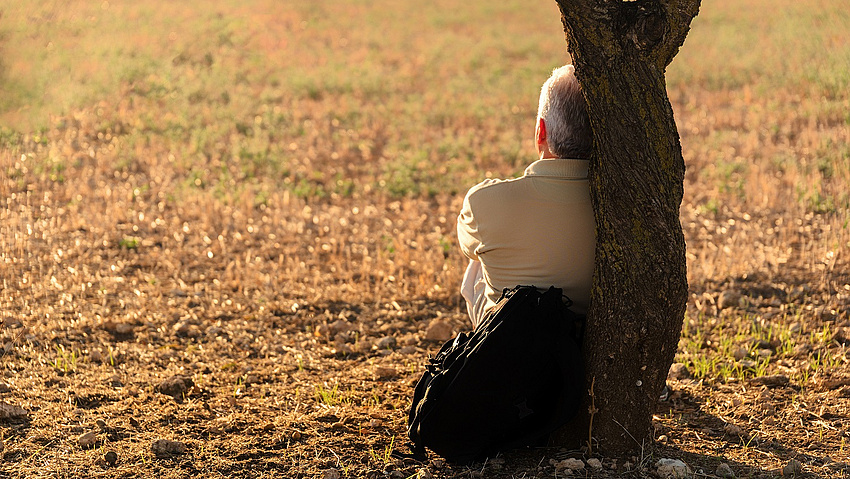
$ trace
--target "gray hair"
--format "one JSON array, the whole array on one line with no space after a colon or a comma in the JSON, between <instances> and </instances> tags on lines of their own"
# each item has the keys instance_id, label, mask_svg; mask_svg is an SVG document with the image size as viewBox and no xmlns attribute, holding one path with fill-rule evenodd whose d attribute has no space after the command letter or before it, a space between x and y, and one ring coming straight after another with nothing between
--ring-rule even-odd
<instances>
[{"instance_id":1,"label":"gray hair","mask_svg":"<svg viewBox=\"0 0 850 479\"><path fill-rule=\"evenodd\" d=\"M575 70L574 65L566 65L554 70L551 76L543 85L539 102L538 117L545 121L547 136L547 143L550 151L559 158L589 159L592 151L592 131L586 109L586 103L579 84L574 74Z\"/></svg>"}]
</instances>

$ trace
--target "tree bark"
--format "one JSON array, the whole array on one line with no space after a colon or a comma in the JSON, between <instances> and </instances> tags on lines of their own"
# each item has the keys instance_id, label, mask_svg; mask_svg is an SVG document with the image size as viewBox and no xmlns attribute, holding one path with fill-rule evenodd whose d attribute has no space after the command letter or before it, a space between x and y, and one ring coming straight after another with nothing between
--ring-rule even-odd
<instances>
[{"instance_id":1,"label":"tree bark","mask_svg":"<svg viewBox=\"0 0 850 479\"><path fill-rule=\"evenodd\" d=\"M678 346L687 298L685 243L679 216L685 168L678 133L666 90L665 69L682 45L701 0L556 0L561 11L568 46L586 99L594 137L594 152L590 165L591 193L597 225L596 269L584 341L588 394L586 406L578 420L564 428L554 441L561 445L587 445L608 455L621 456L637 451L650 440L651 416Z\"/></svg>"}]
</instances>

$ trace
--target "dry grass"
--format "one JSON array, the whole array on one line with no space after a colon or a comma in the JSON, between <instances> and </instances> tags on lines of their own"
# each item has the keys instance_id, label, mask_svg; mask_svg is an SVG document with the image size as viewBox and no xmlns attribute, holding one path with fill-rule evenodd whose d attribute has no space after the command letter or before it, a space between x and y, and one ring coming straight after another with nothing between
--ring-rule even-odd
<instances>
[{"instance_id":1,"label":"dry grass","mask_svg":"<svg viewBox=\"0 0 850 479\"><path fill-rule=\"evenodd\" d=\"M566 58L556 5L435 2L414 6L385 1L339 3L216 0L200 9L173 2L42 2L0 7L0 282L0 401L29 410L27 419L0 417L0 477L165 476L319 477L334 468L344 477L409 477L425 466L437 477L470 477L479 471L397 462L389 453L404 448L405 409L424 357L439 345L423 338L432 320L447 320L456 331L468 327L457 289L464 264L454 238L454 222L463 190L483 177L517 175L532 158L531 129L539 83ZM708 1L669 73L669 92L677 115L688 171L681 217L688 242L691 300L678 358L691 376L670 381L675 393L656 415L657 441L632 465L650 465L649 458L680 457L709 474L724 461L741 477L771 477L794 457L811 477L848 477L850 426L850 318L850 114L850 12L830 2L736 2ZM553 477L548 461L568 453L545 450L509 455L507 461L484 467L484 477ZM155 458L150 444L161 437L186 442L187 453L168 459ZM195 386L173 400L155 387L175 373L191 378ZM651 466L626 472L622 463L597 475L651 476ZM94 430L97 447L80 448L78 435ZM786 377L787 385L763 386L764 377ZM103 459L109 450L118 453L114 467Z\"/></svg>"}]
</instances>

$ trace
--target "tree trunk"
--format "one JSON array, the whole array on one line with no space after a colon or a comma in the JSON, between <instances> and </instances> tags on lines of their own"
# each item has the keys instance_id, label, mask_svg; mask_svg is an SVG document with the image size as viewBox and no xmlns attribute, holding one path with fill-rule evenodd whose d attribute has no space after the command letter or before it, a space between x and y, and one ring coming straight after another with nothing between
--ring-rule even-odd
<instances>
[{"instance_id":1,"label":"tree trunk","mask_svg":"<svg viewBox=\"0 0 850 479\"><path fill-rule=\"evenodd\" d=\"M586 99L594 137L594 152L590 165L591 192L597 225L596 269L584 342L588 396L581 418L563 429L555 442L562 445L588 444L608 455L619 456L635 452L650 440L651 416L678 346L687 298L685 243L679 217L685 168L679 138L665 84L665 69L683 43L701 0L556 0L561 10L568 46Z\"/></svg>"}]
</instances>

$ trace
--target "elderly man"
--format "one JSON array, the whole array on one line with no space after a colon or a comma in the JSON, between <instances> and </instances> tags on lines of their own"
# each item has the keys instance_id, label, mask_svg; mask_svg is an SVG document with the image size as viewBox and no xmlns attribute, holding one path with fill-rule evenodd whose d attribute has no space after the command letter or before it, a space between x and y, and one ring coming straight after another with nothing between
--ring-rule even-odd
<instances>
[{"instance_id":1,"label":"elderly man","mask_svg":"<svg viewBox=\"0 0 850 479\"><path fill-rule=\"evenodd\" d=\"M587 180L588 162L592 148L592 135L584 99L571 64L554 70L543 86L540 97L535 137L539 159L527 167L522 177L505 180L492 179L483 181L468 191L457 224L458 237L462 251L470 260L461 289L474 328L496 304L504 288L512 288L518 285L533 285L541 288L558 287L573 301L572 310L583 315L588 309L595 257L595 223Z\"/></svg>"}]
</instances>

